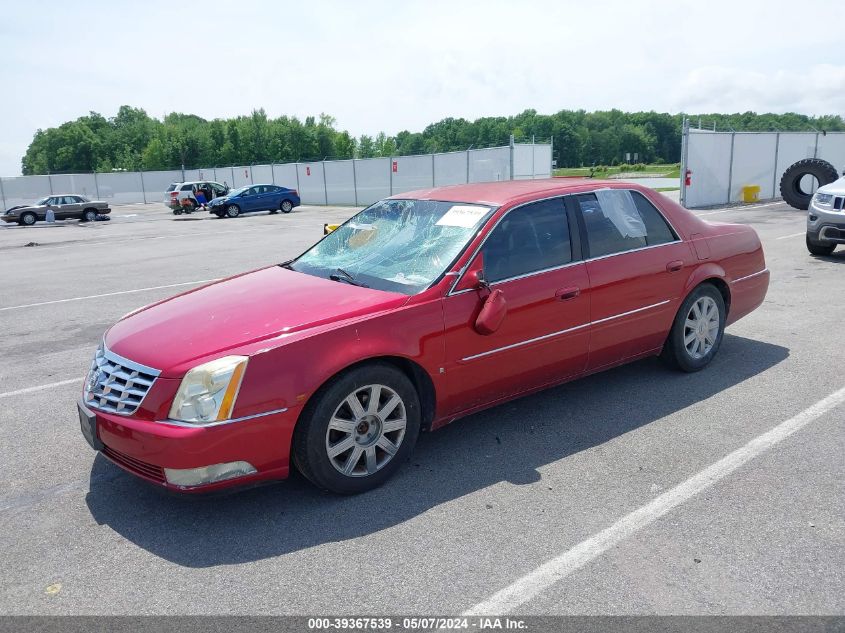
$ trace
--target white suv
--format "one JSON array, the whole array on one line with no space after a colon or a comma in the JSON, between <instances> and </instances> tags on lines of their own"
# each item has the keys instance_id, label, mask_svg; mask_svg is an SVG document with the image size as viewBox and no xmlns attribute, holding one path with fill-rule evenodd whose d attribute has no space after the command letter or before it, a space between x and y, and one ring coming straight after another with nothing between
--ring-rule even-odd
<instances>
[{"instance_id":1,"label":"white suv","mask_svg":"<svg viewBox=\"0 0 845 633\"><path fill-rule=\"evenodd\" d=\"M837 244L845 244L845 175L837 180L818 189L811 201L808 212L806 242L809 252L814 255L830 255L835 249Z\"/></svg>"},{"instance_id":2,"label":"white suv","mask_svg":"<svg viewBox=\"0 0 845 633\"><path fill-rule=\"evenodd\" d=\"M182 183L171 183L165 193L164 204L170 208L176 216L184 213L190 213L200 206L196 196L198 192L202 191L206 199L206 204L214 198L226 195L229 191L229 187L213 181L191 181Z\"/></svg>"}]
</instances>

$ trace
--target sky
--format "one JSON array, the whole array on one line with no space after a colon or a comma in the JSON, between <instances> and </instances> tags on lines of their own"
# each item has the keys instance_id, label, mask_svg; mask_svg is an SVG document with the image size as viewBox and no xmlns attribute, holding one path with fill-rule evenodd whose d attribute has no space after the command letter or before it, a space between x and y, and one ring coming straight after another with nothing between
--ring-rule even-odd
<instances>
[{"instance_id":1,"label":"sky","mask_svg":"<svg viewBox=\"0 0 845 633\"><path fill-rule=\"evenodd\" d=\"M440 118L509 115L531 108L546 114L565 109L683 112L788 112L845 115L845 4L836 0L696 2L525 0L512 2L323 0L317 2L255 1L112 2L4 2L0 30L0 176L20 175L20 161L37 128L46 129L94 111L111 118L123 104L139 107L158 118L173 110L208 118L237 116L262 107L270 117L328 114L353 135L418 131Z\"/></svg>"}]
</instances>

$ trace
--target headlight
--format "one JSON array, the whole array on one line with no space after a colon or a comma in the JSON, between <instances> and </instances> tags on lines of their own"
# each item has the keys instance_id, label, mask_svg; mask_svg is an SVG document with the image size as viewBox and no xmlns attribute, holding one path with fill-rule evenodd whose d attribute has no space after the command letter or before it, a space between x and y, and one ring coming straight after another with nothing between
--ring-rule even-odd
<instances>
[{"instance_id":1,"label":"headlight","mask_svg":"<svg viewBox=\"0 0 845 633\"><path fill-rule=\"evenodd\" d=\"M823 205L829 205L833 198L833 194L817 193L815 195L815 203Z\"/></svg>"},{"instance_id":2,"label":"headlight","mask_svg":"<svg viewBox=\"0 0 845 633\"><path fill-rule=\"evenodd\" d=\"M169 418L199 425L230 419L248 361L246 356L227 356L196 367L190 370L183 379L169 412Z\"/></svg>"}]
</instances>

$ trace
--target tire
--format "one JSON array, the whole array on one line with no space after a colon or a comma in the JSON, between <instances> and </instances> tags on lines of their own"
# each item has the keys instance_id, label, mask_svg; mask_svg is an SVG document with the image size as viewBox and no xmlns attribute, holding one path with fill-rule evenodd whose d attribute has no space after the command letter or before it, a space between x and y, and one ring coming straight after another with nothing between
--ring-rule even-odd
<instances>
[{"instance_id":1,"label":"tire","mask_svg":"<svg viewBox=\"0 0 845 633\"><path fill-rule=\"evenodd\" d=\"M175 210L173 211L173 215L178 216L182 214L182 210L180 208L179 210Z\"/></svg>"},{"instance_id":2,"label":"tire","mask_svg":"<svg viewBox=\"0 0 845 633\"><path fill-rule=\"evenodd\" d=\"M234 218L238 217L240 213L240 209L238 205L232 204L225 207L225 215L230 218Z\"/></svg>"},{"instance_id":3,"label":"tire","mask_svg":"<svg viewBox=\"0 0 845 633\"><path fill-rule=\"evenodd\" d=\"M224 213L222 212L214 212L214 214L218 219L222 219L224 217Z\"/></svg>"},{"instance_id":4,"label":"tire","mask_svg":"<svg viewBox=\"0 0 845 633\"><path fill-rule=\"evenodd\" d=\"M291 212L293 208L293 203L289 200L283 200L280 205L280 210L281 212L286 214Z\"/></svg>"},{"instance_id":5,"label":"tire","mask_svg":"<svg viewBox=\"0 0 845 633\"><path fill-rule=\"evenodd\" d=\"M720 292L712 284L704 283L695 288L682 303L677 313L661 354L661 358L670 366L685 372L695 372L701 370L710 363L720 347L725 327L726 315L724 300ZM713 321L716 316L718 321Z\"/></svg>"},{"instance_id":6,"label":"tire","mask_svg":"<svg viewBox=\"0 0 845 633\"><path fill-rule=\"evenodd\" d=\"M299 471L316 486L340 494L356 494L378 487L393 475L412 452L420 430L420 408L418 395L410 380L398 369L388 364L374 363L356 368L337 376L318 391L305 408L294 432L292 451L293 460ZM349 404L355 400L358 404L357 413ZM373 400L373 394L378 394L378 400ZM370 401L378 403L371 407Z\"/></svg>"},{"instance_id":7,"label":"tire","mask_svg":"<svg viewBox=\"0 0 845 633\"><path fill-rule=\"evenodd\" d=\"M29 212L24 212L20 217L19 223L24 226L33 226L37 221L37 217L35 213Z\"/></svg>"},{"instance_id":8,"label":"tire","mask_svg":"<svg viewBox=\"0 0 845 633\"><path fill-rule=\"evenodd\" d=\"M83 213L82 217L82 221L87 222L92 222L96 220L97 214L96 210L90 209L86 209Z\"/></svg>"},{"instance_id":9,"label":"tire","mask_svg":"<svg viewBox=\"0 0 845 633\"><path fill-rule=\"evenodd\" d=\"M786 169L780 181L780 192L783 199L791 206L800 210L808 210L813 193L804 192L800 186L801 179L806 175L813 175L817 180L820 187L837 180L839 176L835 167L824 159L807 159L798 161Z\"/></svg>"},{"instance_id":10,"label":"tire","mask_svg":"<svg viewBox=\"0 0 845 633\"><path fill-rule=\"evenodd\" d=\"M832 254L836 247L836 244L824 244L811 240L809 233L806 237L806 245L808 250L812 255L819 256L828 256Z\"/></svg>"}]
</instances>

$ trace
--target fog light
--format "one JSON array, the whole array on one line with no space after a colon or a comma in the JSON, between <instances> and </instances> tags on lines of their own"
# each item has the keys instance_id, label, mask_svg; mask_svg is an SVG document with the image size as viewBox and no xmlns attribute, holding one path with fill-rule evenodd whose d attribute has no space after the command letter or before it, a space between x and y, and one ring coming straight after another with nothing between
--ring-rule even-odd
<instances>
[{"instance_id":1,"label":"fog light","mask_svg":"<svg viewBox=\"0 0 845 633\"><path fill-rule=\"evenodd\" d=\"M818 216L813 214L810 214L809 216L809 220L813 222L817 220L818 220Z\"/></svg>"},{"instance_id":2,"label":"fog light","mask_svg":"<svg viewBox=\"0 0 845 633\"><path fill-rule=\"evenodd\" d=\"M167 481L171 484L182 487L190 487L217 482L252 474L258 471L250 463L243 461L225 463L190 469L164 469Z\"/></svg>"}]
</instances>

